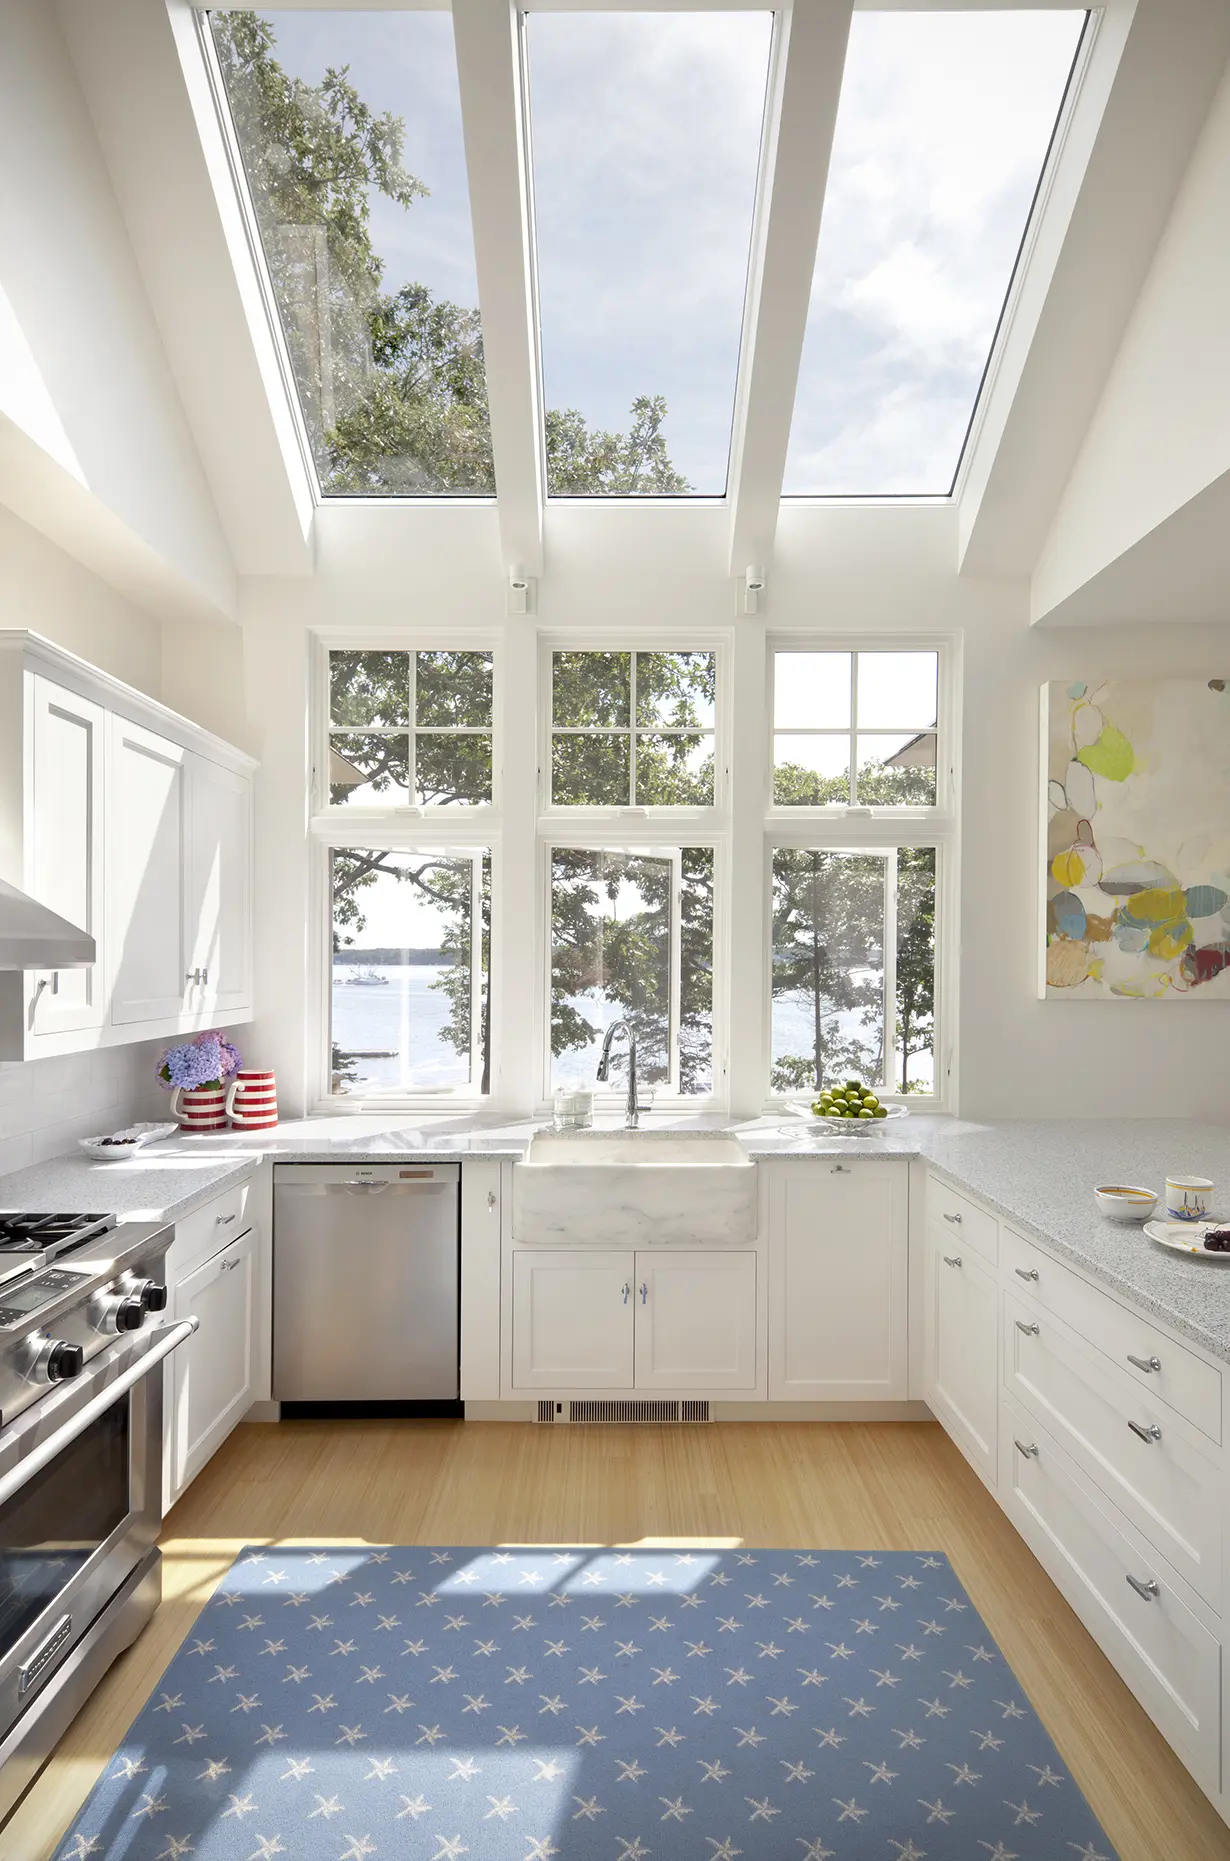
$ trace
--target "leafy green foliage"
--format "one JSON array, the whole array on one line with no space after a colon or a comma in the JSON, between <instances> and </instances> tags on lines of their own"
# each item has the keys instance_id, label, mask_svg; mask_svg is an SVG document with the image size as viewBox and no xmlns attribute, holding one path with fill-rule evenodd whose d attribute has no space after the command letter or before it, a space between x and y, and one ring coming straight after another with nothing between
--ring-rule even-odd
<instances>
[{"instance_id":1,"label":"leafy green foliage","mask_svg":"<svg viewBox=\"0 0 1230 1861\"><path fill-rule=\"evenodd\" d=\"M407 210L430 190L404 166L405 124L392 112L377 114L359 96L346 67L328 69L317 85L289 76L277 60L275 28L252 11L210 14L210 24L316 468L324 492L338 496L492 495L495 482L479 311L435 297L421 282L383 290L385 267L371 240L370 199L374 191ZM549 488L555 493L579 495L682 494L690 487L671 465L662 431L667 405L661 396L643 395L634 400L628 433L591 430L576 409L547 411L544 434Z\"/></svg>"}]
</instances>

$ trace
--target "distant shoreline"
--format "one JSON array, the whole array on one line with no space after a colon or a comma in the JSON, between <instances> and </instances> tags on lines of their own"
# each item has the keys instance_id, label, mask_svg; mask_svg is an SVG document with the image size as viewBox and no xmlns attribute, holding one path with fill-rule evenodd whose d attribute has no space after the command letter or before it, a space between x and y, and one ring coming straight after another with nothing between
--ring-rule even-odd
<instances>
[{"instance_id":1,"label":"distant shoreline","mask_svg":"<svg viewBox=\"0 0 1230 1861\"><path fill-rule=\"evenodd\" d=\"M455 952L415 948L399 949L382 947L362 949L349 947L333 951L333 966L380 967L409 966L426 966L441 967L456 965L459 956Z\"/></svg>"}]
</instances>

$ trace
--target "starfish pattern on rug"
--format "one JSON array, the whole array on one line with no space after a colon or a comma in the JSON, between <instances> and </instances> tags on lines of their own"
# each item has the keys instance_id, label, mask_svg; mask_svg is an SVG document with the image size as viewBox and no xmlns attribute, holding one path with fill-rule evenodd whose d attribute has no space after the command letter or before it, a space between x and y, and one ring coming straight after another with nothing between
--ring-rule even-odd
<instances>
[{"instance_id":1,"label":"starfish pattern on rug","mask_svg":"<svg viewBox=\"0 0 1230 1861\"><path fill-rule=\"evenodd\" d=\"M1115 1861L1112 1848L944 1558L931 1553L434 1548L320 1547L241 1552L54 1855L61 1861L281 1861L632 1861L942 1861L958 1852L972 1861ZM409 1600L418 1611L413 1638L403 1639Z\"/></svg>"}]
</instances>

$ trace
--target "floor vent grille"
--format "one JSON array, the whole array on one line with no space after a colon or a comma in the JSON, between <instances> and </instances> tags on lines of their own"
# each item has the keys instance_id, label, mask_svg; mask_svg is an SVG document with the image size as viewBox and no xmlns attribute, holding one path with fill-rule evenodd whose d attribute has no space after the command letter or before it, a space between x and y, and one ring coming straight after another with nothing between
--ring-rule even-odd
<instances>
[{"instance_id":1,"label":"floor vent grille","mask_svg":"<svg viewBox=\"0 0 1230 1861\"><path fill-rule=\"evenodd\" d=\"M553 1423L562 1419L574 1423L660 1424L665 1423L707 1423L710 1419L710 1403L706 1400L669 1400L665 1399L617 1400L586 1399L569 1401L566 1406L549 1400L539 1400L537 1407L537 1421Z\"/></svg>"}]
</instances>

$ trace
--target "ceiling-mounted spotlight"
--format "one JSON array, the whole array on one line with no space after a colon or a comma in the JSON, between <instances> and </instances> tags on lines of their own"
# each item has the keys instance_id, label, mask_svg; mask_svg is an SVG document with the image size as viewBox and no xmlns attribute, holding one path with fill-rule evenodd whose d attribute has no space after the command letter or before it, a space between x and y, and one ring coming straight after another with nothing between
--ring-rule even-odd
<instances>
[{"instance_id":1,"label":"ceiling-mounted spotlight","mask_svg":"<svg viewBox=\"0 0 1230 1861\"><path fill-rule=\"evenodd\" d=\"M510 572L508 586L506 611L509 616L524 616L536 613L536 578L529 575L520 567L514 567Z\"/></svg>"}]
</instances>

